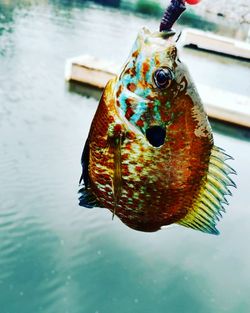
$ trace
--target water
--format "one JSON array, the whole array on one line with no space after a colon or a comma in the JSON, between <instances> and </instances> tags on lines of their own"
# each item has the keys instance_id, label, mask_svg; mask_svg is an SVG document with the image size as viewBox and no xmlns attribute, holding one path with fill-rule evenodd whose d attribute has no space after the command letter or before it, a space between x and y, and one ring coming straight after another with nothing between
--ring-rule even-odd
<instances>
[{"instance_id":1,"label":"water","mask_svg":"<svg viewBox=\"0 0 250 313\"><path fill-rule=\"evenodd\" d=\"M213 312L248 313L250 306L249 292L250 288L250 275L249 220L250 216L249 191L249 175L250 133L214 123L216 143L236 158L232 164L239 174L236 180L238 187L223 219L218 226L222 234L218 238L176 226L151 234L140 233L129 229L117 219L112 221L110 212L101 209L86 210L78 206L76 193L80 170L79 158L97 102L94 98L70 92L63 79L65 59L85 52L120 62L126 57L138 28L145 24L154 29L157 24L155 20L120 12L115 9L104 8L74 1L6 1L0 0L0 200L0 313L56 313L164 312L179 313L200 312L204 313ZM215 58L222 70L213 77L218 80L218 75L222 75L222 88L245 94L249 93L249 65L244 62ZM202 54L198 53L196 60L202 59L210 74L202 77L203 83L210 82L214 72ZM195 60L187 49L183 56L191 64ZM198 80L201 70L193 68L193 74ZM230 80L231 73L237 73L237 79Z\"/></svg>"}]
</instances>

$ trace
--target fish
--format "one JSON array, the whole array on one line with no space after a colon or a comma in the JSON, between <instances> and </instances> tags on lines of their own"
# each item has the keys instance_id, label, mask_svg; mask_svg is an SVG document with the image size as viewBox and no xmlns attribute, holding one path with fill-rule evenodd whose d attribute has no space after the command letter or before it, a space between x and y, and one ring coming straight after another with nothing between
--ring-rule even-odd
<instances>
[{"instance_id":1,"label":"fish","mask_svg":"<svg viewBox=\"0 0 250 313\"><path fill-rule=\"evenodd\" d=\"M94 116L81 158L83 172L80 179L79 204L84 207L91 208L97 207L109 209L112 215L116 216L126 225L135 230L146 232L154 232L168 225L175 224L210 234L220 234L216 226L225 211L224 204L228 204L227 196L232 194L229 187L237 187L230 176L237 172L226 162L233 158L214 144L213 133L199 94L185 64L180 60L176 42L176 34L173 30L152 32L144 27L139 33L127 60L119 74L107 83Z\"/></svg>"}]
</instances>

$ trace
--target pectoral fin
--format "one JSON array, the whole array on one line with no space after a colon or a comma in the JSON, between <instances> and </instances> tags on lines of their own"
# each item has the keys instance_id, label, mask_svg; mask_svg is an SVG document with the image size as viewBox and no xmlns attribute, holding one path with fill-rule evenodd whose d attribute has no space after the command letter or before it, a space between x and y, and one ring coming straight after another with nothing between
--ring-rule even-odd
<instances>
[{"instance_id":1,"label":"pectoral fin","mask_svg":"<svg viewBox=\"0 0 250 313\"><path fill-rule=\"evenodd\" d=\"M121 150L122 138L122 134L119 134L118 136L110 138L109 140L110 148L114 157L114 167L112 185L113 195L115 207L113 212L113 216L114 218L115 211L120 199L122 191L122 169Z\"/></svg>"},{"instance_id":2,"label":"pectoral fin","mask_svg":"<svg viewBox=\"0 0 250 313\"><path fill-rule=\"evenodd\" d=\"M121 195L122 187L122 183L121 160L121 136L119 136L119 137L115 139L114 156L114 166L113 185L113 193L115 202L118 203Z\"/></svg>"}]
</instances>

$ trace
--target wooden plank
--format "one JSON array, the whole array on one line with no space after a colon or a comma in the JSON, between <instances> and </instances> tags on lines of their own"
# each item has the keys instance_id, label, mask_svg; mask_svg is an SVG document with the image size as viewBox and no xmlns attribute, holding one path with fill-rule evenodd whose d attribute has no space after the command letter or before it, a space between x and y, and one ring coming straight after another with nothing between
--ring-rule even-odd
<instances>
[{"instance_id":1,"label":"wooden plank","mask_svg":"<svg viewBox=\"0 0 250 313\"><path fill-rule=\"evenodd\" d=\"M231 56L245 59L250 60L250 44L246 42L235 40L231 38L220 36L212 33L199 30L191 29L185 29L182 33L181 38L181 42L183 46L193 45L198 47L198 48L218 53L229 55Z\"/></svg>"},{"instance_id":2,"label":"wooden plank","mask_svg":"<svg viewBox=\"0 0 250 313\"><path fill-rule=\"evenodd\" d=\"M65 77L67 81L74 81L91 85L101 89L105 87L106 83L118 73L119 69L115 64L87 55L83 55L67 60L65 70Z\"/></svg>"},{"instance_id":3,"label":"wooden plank","mask_svg":"<svg viewBox=\"0 0 250 313\"><path fill-rule=\"evenodd\" d=\"M196 84L206 110L209 116L216 119L227 122L250 128L250 98L241 95L199 84ZM71 59L66 62L65 75L66 80L87 84L100 89L104 88L109 79L113 78L118 72L118 67L111 63L89 56L84 55Z\"/></svg>"},{"instance_id":4,"label":"wooden plank","mask_svg":"<svg viewBox=\"0 0 250 313\"><path fill-rule=\"evenodd\" d=\"M211 117L223 121L231 123L250 128L250 98L223 90L201 84L197 84L197 88L205 107L207 114Z\"/></svg>"}]
</instances>

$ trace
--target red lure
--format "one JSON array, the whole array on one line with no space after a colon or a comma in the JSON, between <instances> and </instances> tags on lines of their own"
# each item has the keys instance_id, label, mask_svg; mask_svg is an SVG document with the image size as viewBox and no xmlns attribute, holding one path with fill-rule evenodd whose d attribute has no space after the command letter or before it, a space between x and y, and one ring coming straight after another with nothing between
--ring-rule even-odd
<instances>
[{"instance_id":1,"label":"red lure","mask_svg":"<svg viewBox=\"0 0 250 313\"><path fill-rule=\"evenodd\" d=\"M198 3L202 0L186 0L184 1L191 5L199 4Z\"/></svg>"}]
</instances>

